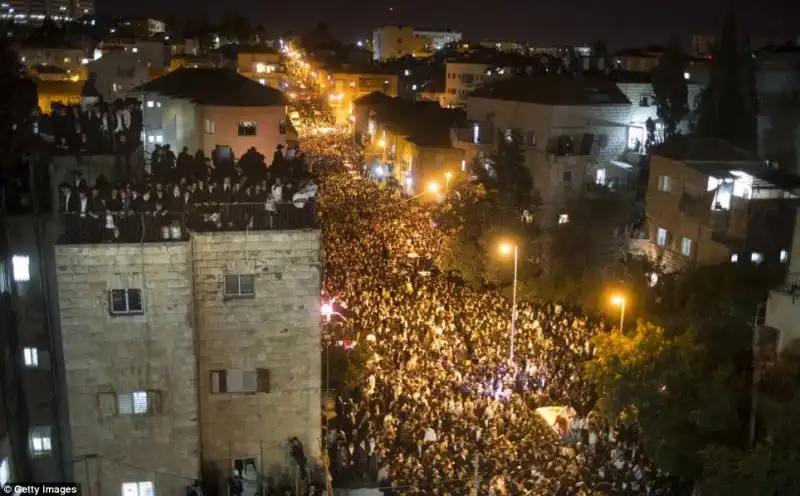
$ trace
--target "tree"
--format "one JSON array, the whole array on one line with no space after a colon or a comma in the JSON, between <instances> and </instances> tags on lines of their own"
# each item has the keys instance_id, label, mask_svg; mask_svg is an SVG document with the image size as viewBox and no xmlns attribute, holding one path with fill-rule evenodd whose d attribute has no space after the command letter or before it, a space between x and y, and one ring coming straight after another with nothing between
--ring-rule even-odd
<instances>
[{"instance_id":1,"label":"tree","mask_svg":"<svg viewBox=\"0 0 800 496\"><path fill-rule=\"evenodd\" d=\"M660 59L658 65L652 70L652 84L656 102L658 115L664 125L665 141L677 135L679 124L689 112L688 99L688 89L687 82L684 76L685 70L685 56L678 40L673 38L667 50Z\"/></svg>"},{"instance_id":2,"label":"tree","mask_svg":"<svg viewBox=\"0 0 800 496\"><path fill-rule=\"evenodd\" d=\"M226 11L221 17L218 26L220 36L229 40L233 40L245 44L249 42L251 35L251 31L249 22L246 17L234 11Z\"/></svg>"},{"instance_id":3,"label":"tree","mask_svg":"<svg viewBox=\"0 0 800 496\"><path fill-rule=\"evenodd\" d=\"M640 438L645 454L651 458L658 468L676 476L697 479L702 472L703 463L702 452L708 445L724 445L739 425L737 396L730 394L731 368L725 364L708 367L705 358L705 348L697 342L691 329L674 335L663 328L640 322L636 329L624 336L616 332L598 334L594 341L596 348L595 359L587 364L587 373L594 384L599 397L598 410L613 422L621 422L640 431Z\"/></svg>"},{"instance_id":4,"label":"tree","mask_svg":"<svg viewBox=\"0 0 800 496\"><path fill-rule=\"evenodd\" d=\"M608 55L608 46L606 42L602 40L599 40L594 43L593 48L593 55L602 57Z\"/></svg>"},{"instance_id":5,"label":"tree","mask_svg":"<svg viewBox=\"0 0 800 496\"><path fill-rule=\"evenodd\" d=\"M711 71L709 83L701 95L698 109L697 132L702 136L724 139L746 150L755 151L757 144L757 121L758 105L754 84L754 73L755 67L748 41L740 39L736 25L735 13L731 2L728 3L728 10L719 41L712 49Z\"/></svg>"},{"instance_id":6,"label":"tree","mask_svg":"<svg viewBox=\"0 0 800 496\"><path fill-rule=\"evenodd\" d=\"M498 201L521 210L531 207L533 183L530 172L525 165L525 156L521 144L522 140L521 135L518 131L509 130L502 134L498 134L498 149L489 159L487 167L476 164L475 170L479 182L483 184L490 196L496 196Z\"/></svg>"}]
</instances>

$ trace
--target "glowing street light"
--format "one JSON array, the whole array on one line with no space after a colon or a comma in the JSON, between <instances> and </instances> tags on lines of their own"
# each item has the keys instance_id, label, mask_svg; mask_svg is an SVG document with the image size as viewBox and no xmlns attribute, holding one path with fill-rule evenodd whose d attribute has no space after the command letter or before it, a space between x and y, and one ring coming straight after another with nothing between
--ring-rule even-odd
<instances>
[{"instance_id":1,"label":"glowing street light","mask_svg":"<svg viewBox=\"0 0 800 496\"><path fill-rule=\"evenodd\" d=\"M620 323L619 327L621 336L623 333L624 319L625 313L626 299L620 295L612 296L611 303L620 307Z\"/></svg>"},{"instance_id":2,"label":"glowing street light","mask_svg":"<svg viewBox=\"0 0 800 496\"><path fill-rule=\"evenodd\" d=\"M440 187L438 183L436 182L432 182L427 185L427 191L433 194L435 194L439 192Z\"/></svg>"},{"instance_id":3,"label":"glowing street light","mask_svg":"<svg viewBox=\"0 0 800 496\"><path fill-rule=\"evenodd\" d=\"M329 320L334 313L333 306L331 303L325 303L321 305L321 313L323 317L327 320Z\"/></svg>"},{"instance_id":4,"label":"glowing street light","mask_svg":"<svg viewBox=\"0 0 800 496\"><path fill-rule=\"evenodd\" d=\"M453 174L449 171L445 173L446 186L444 190L449 191L449 183L451 179Z\"/></svg>"},{"instance_id":5,"label":"glowing street light","mask_svg":"<svg viewBox=\"0 0 800 496\"><path fill-rule=\"evenodd\" d=\"M501 254L506 255L513 253L513 276L512 299L511 327L510 350L510 359L512 362L514 358L515 344L516 320L517 307L516 302L518 276L518 247L516 244L508 243L503 243L499 245L499 250Z\"/></svg>"},{"instance_id":6,"label":"glowing street light","mask_svg":"<svg viewBox=\"0 0 800 496\"><path fill-rule=\"evenodd\" d=\"M378 142L379 147L384 148L386 147L386 141L384 139L380 139Z\"/></svg>"}]
</instances>

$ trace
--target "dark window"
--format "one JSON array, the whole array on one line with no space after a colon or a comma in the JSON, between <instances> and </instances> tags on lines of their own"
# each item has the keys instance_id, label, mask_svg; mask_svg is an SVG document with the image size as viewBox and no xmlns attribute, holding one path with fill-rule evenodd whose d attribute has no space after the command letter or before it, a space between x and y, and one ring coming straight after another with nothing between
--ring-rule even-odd
<instances>
[{"instance_id":1,"label":"dark window","mask_svg":"<svg viewBox=\"0 0 800 496\"><path fill-rule=\"evenodd\" d=\"M649 107L650 105L649 98L646 96L642 96L640 97L639 106L642 107Z\"/></svg>"},{"instance_id":2,"label":"dark window","mask_svg":"<svg viewBox=\"0 0 800 496\"><path fill-rule=\"evenodd\" d=\"M256 136L257 132L257 127L255 122L251 121L240 121L238 124L238 136Z\"/></svg>"},{"instance_id":3,"label":"dark window","mask_svg":"<svg viewBox=\"0 0 800 496\"><path fill-rule=\"evenodd\" d=\"M109 311L111 315L135 315L144 313L142 293L141 289L114 289L109 291Z\"/></svg>"},{"instance_id":4,"label":"dark window","mask_svg":"<svg viewBox=\"0 0 800 496\"><path fill-rule=\"evenodd\" d=\"M253 297L255 292L254 281L254 275L229 275L225 276L224 285L224 296L228 298L244 298Z\"/></svg>"},{"instance_id":5,"label":"dark window","mask_svg":"<svg viewBox=\"0 0 800 496\"><path fill-rule=\"evenodd\" d=\"M572 181L572 171L564 171L563 176L563 181L567 183L573 182Z\"/></svg>"},{"instance_id":6,"label":"dark window","mask_svg":"<svg viewBox=\"0 0 800 496\"><path fill-rule=\"evenodd\" d=\"M233 393L239 393L250 394L260 392L265 393L270 393L270 375L268 369L243 370L229 370L214 370L210 372L210 390L212 394Z\"/></svg>"},{"instance_id":7,"label":"dark window","mask_svg":"<svg viewBox=\"0 0 800 496\"><path fill-rule=\"evenodd\" d=\"M286 134L287 130L287 127L285 121L281 120L279 123L279 134Z\"/></svg>"}]
</instances>

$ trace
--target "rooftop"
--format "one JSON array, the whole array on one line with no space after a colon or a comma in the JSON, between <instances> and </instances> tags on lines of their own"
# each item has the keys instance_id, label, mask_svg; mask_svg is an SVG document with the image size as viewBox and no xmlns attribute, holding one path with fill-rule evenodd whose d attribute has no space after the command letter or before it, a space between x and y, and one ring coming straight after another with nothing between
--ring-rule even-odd
<instances>
[{"instance_id":1,"label":"rooftop","mask_svg":"<svg viewBox=\"0 0 800 496\"><path fill-rule=\"evenodd\" d=\"M73 95L77 96L81 94L84 82L58 81L52 81L36 80L36 86L37 90L40 94L57 95Z\"/></svg>"},{"instance_id":2,"label":"rooftop","mask_svg":"<svg viewBox=\"0 0 800 496\"><path fill-rule=\"evenodd\" d=\"M570 106L612 104L630 104L630 102L613 81L607 78L578 76L516 76L488 84L472 93L471 97L501 100L557 106Z\"/></svg>"},{"instance_id":3,"label":"rooftop","mask_svg":"<svg viewBox=\"0 0 800 496\"><path fill-rule=\"evenodd\" d=\"M392 100L394 98L380 91L374 91L372 92L353 100L353 103L359 105L374 105L381 104Z\"/></svg>"},{"instance_id":4,"label":"rooftop","mask_svg":"<svg viewBox=\"0 0 800 496\"><path fill-rule=\"evenodd\" d=\"M759 160L757 156L745 150L740 148L725 140L716 138L708 138L697 136L683 136L672 139L668 142L656 146L651 149L651 154L685 162L755 162Z\"/></svg>"},{"instance_id":5,"label":"rooftop","mask_svg":"<svg viewBox=\"0 0 800 496\"><path fill-rule=\"evenodd\" d=\"M189 99L196 103L206 105L245 107L261 107L286 105L286 101L282 92L254 81L228 69L204 68L180 68L164 76L149 82L140 87L140 91L158 93L166 96Z\"/></svg>"}]
</instances>

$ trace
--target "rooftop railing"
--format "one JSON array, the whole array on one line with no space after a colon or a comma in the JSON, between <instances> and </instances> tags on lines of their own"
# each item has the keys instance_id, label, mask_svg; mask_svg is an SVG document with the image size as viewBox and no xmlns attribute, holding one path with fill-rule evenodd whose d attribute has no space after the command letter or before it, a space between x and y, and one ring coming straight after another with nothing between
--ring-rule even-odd
<instances>
[{"instance_id":1,"label":"rooftop railing","mask_svg":"<svg viewBox=\"0 0 800 496\"><path fill-rule=\"evenodd\" d=\"M177 242L187 240L192 232L224 232L254 230L260 231L310 229L318 227L315 204L313 200L303 204L287 202L271 204L257 203L213 203L193 204L180 211L161 210L144 212L122 211L107 211L79 213L60 213L62 231L59 244L134 243L157 242Z\"/></svg>"}]
</instances>

